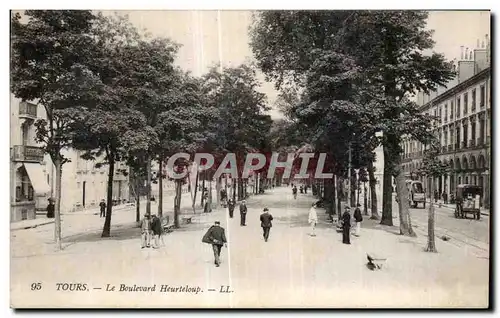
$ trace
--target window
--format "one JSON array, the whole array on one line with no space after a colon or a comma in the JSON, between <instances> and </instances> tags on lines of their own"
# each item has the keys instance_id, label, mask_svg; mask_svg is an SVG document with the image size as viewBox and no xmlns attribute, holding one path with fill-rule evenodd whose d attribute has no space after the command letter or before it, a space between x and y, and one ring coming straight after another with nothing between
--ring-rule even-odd
<instances>
[{"instance_id":1,"label":"window","mask_svg":"<svg viewBox=\"0 0 500 318\"><path fill-rule=\"evenodd\" d=\"M444 121L446 122L448 118L448 104L445 104L444 109Z\"/></svg>"},{"instance_id":2,"label":"window","mask_svg":"<svg viewBox=\"0 0 500 318\"><path fill-rule=\"evenodd\" d=\"M468 93L464 93L464 101L463 114L466 115L468 111Z\"/></svg>"},{"instance_id":3,"label":"window","mask_svg":"<svg viewBox=\"0 0 500 318\"><path fill-rule=\"evenodd\" d=\"M485 87L486 86L482 85L480 87L480 106L481 108L484 107L485 103Z\"/></svg>"},{"instance_id":4,"label":"window","mask_svg":"<svg viewBox=\"0 0 500 318\"><path fill-rule=\"evenodd\" d=\"M439 121L442 122L442 109L440 106L439 111Z\"/></svg>"},{"instance_id":5,"label":"window","mask_svg":"<svg viewBox=\"0 0 500 318\"><path fill-rule=\"evenodd\" d=\"M461 100L460 95L457 100L457 108L456 115L457 113L457 118L460 117L460 106Z\"/></svg>"},{"instance_id":6,"label":"window","mask_svg":"<svg viewBox=\"0 0 500 318\"><path fill-rule=\"evenodd\" d=\"M453 118L454 112L454 103L452 99L450 106L450 120L454 119Z\"/></svg>"},{"instance_id":7,"label":"window","mask_svg":"<svg viewBox=\"0 0 500 318\"><path fill-rule=\"evenodd\" d=\"M471 111L474 112L476 108L476 89L474 89L472 90L471 101Z\"/></svg>"}]
</instances>

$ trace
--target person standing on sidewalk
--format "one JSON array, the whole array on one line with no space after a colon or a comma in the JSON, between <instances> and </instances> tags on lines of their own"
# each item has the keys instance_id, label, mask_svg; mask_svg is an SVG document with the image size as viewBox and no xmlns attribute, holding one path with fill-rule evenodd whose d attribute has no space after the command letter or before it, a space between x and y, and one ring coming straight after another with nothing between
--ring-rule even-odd
<instances>
[{"instance_id":1,"label":"person standing on sidewalk","mask_svg":"<svg viewBox=\"0 0 500 318\"><path fill-rule=\"evenodd\" d=\"M141 222L141 248L150 247L151 233L151 221L150 214L146 214Z\"/></svg>"},{"instance_id":2,"label":"person standing on sidewalk","mask_svg":"<svg viewBox=\"0 0 500 318\"><path fill-rule=\"evenodd\" d=\"M263 209L264 213L260 215L261 226L263 229L263 235L265 242L267 242L269 237L271 226L272 228L272 224L273 216L269 213L269 209L267 207Z\"/></svg>"},{"instance_id":3,"label":"person standing on sidewalk","mask_svg":"<svg viewBox=\"0 0 500 318\"><path fill-rule=\"evenodd\" d=\"M318 220L316 208L316 203L314 203L311 208L309 212L309 214L308 221L311 227L311 231L310 236L316 236L315 231L315 230Z\"/></svg>"},{"instance_id":4,"label":"person standing on sidewalk","mask_svg":"<svg viewBox=\"0 0 500 318\"><path fill-rule=\"evenodd\" d=\"M229 199L228 203L229 217L232 218L233 218L234 211L235 207L235 202L231 199Z\"/></svg>"},{"instance_id":5,"label":"person standing on sidewalk","mask_svg":"<svg viewBox=\"0 0 500 318\"><path fill-rule=\"evenodd\" d=\"M54 218L54 213L55 207L54 202L52 198L49 198L48 201L47 212L46 216L48 217L46 218Z\"/></svg>"},{"instance_id":6,"label":"person standing on sidewalk","mask_svg":"<svg viewBox=\"0 0 500 318\"><path fill-rule=\"evenodd\" d=\"M214 255L214 262L216 267L220 267L220 256L222 247L224 244L227 248L227 241L224 228L221 227L219 221L215 221L215 225L211 226L203 237L202 240L203 243L211 244L213 249Z\"/></svg>"},{"instance_id":7,"label":"person standing on sidewalk","mask_svg":"<svg viewBox=\"0 0 500 318\"><path fill-rule=\"evenodd\" d=\"M350 231L351 223L350 225L351 220L350 211L350 207L346 206L345 209L344 213L342 215L342 242L345 244L350 244Z\"/></svg>"},{"instance_id":8,"label":"person standing on sidewalk","mask_svg":"<svg viewBox=\"0 0 500 318\"><path fill-rule=\"evenodd\" d=\"M292 191L294 199L298 198L297 197L297 187L295 186L293 186Z\"/></svg>"},{"instance_id":9,"label":"person standing on sidewalk","mask_svg":"<svg viewBox=\"0 0 500 318\"><path fill-rule=\"evenodd\" d=\"M360 235L361 223L363 220L362 214L360 208L360 204L358 204L354 212L354 218L356 223L355 236L359 237Z\"/></svg>"},{"instance_id":10,"label":"person standing on sidewalk","mask_svg":"<svg viewBox=\"0 0 500 318\"><path fill-rule=\"evenodd\" d=\"M154 237L154 244L153 248L157 249L159 246L160 237L162 233L162 228L160 219L155 215L152 216L151 229L152 233Z\"/></svg>"},{"instance_id":11,"label":"person standing on sidewalk","mask_svg":"<svg viewBox=\"0 0 500 318\"><path fill-rule=\"evenodd\" d=\"M106 204L104 199L103 198L99 204L100 208L100 217L105 217Z\"/></svg>"},{"instance_id":12,"label":"person standing on sidewalk","mask_svg":"<svg viewBox=\"0 0 500 318\"><path fill-rule=\"evenodd\" d=\"M240 215L241 221L240 225L242 226L246 226L246 218L247 210L246 201L244 200L243 199L239 207L240 211Z\"/></svg>"}]
</instances>

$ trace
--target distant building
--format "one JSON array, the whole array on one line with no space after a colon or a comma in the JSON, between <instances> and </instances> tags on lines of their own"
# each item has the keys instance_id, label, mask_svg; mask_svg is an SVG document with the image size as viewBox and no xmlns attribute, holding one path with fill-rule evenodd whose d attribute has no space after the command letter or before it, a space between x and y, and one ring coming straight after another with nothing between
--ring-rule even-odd
<instances>
[{"instance_id":1,"label":"distant building","mask_svg":"<svg viewBox=\"0 0 500 318\"><path fill-rule=\"evenodd\" d=\"M439 117L438 123L434 128L440 142L440 151L439 160L450 166L452 173L441 177L432 179L417 175L417 171L422 165L424 146L416 141L407 139L403 143L403 165L406 176L422 180L426 189L430 189L430 183L434 181L434 187L439 193L454 194L457 184L471 184L483 186L483 207L489 208L490 204L491 124L491 84L490 45L487 36L480 46L479 41L476 49L470 51L462 49L462 55L456 69L458 73L455 79L449 82L445 89L441 89L428 95L419 92L417 99L421 112Z\"/></svg>"}]
</instances>

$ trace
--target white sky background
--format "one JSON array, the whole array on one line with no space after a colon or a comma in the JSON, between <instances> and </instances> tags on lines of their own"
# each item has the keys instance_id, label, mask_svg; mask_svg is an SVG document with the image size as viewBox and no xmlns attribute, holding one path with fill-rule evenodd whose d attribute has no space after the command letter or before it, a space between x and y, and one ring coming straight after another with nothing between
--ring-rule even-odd
<instances>
[{"instance_id":1,"label":"white sky background","mask_svg":"<svg viewBox=\"0 0 500 318\"><path fill-rule=\"evenodd\" d=\"M199 67L193 66L202 64L201 73L205 73L209 66L218 61L218 55L212 46L217 45L216 31L217 23L215 19L216 15L215 11L206 11L202 13L203 17L199 20L200 14L187 11L120 11L120 14L128 14L131 21L140 28L145 28L155 36L166 36L181 44L177 64L195 73L199 73ZM483 41L487 33L490 37L490 13L486 11L430 11L427 28L435 30L433 38L436 42L434 51L444 54L447 59L460 59L460 45L471 49L476 48L477 40ZM249 36L247 30L251 22L250 11L226 11L221 13L223 45L222 62L235 66L253 58L249 43ZM277 94L272 83L265 82L262 73L260 77L262 84L261 91L267 94L270 105L274 102ZM205 37L203 48L194 49L193 43L200 43L200 38L195 39L196 30ZM272 109L269 114L274 118L281 117L280 111ZM228 47L232 49L227 53Z\"/></svg>"}]
</instances>

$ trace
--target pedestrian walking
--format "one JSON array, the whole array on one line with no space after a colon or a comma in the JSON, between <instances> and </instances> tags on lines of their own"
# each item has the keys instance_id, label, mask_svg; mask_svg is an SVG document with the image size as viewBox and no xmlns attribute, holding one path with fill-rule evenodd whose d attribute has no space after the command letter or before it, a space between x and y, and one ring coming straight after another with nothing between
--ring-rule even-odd
<instances>
[{"instance_id":1,"label":"pedestrian walking","mask_svg":"<svg viewBox=\"0 0 500 318\"><path fill-rule=\"evenodd\" d=\"M434 197L436 204L439 198L439 194L437 190L435 190L434 193Z\"/></svg>"},{"instance_id":2,"label":"pedestrian walking","mask_svg":"<svg viewBox=\"0 0 500 318\"><path fill-rule=\"evenodd\" d=\"M48 204L46 209L47 211L47 215L46 213L47 218L54 218L54 216L55 206L52 198L49 198L48 200Z\"/></svg>"},{"instance_id":3,"label":"pedestrian walking","mask_svg":"<svg viewBox=\"0 0 500 318\"><path fill-rule=\"evenodd\" d=\"M153 248L157 249L158 248L160 247L159 243L162 232L161 220L155 215L152 215L151 229L153 237L154 237L154 244Z\"/></svg>"},{"instance_id":4,"label":"pedestrian walking","mask_svg":"<svg viewBox=\"0 0 500 318\"><path fill-rule=\"evenodd\" d=\"M151 235L151 221L150 214L146 214L141 222L141 248L150 247Z\"/></svg>"},{"instance_id":5,"label":"pedestrian walking","mask_svg":"<svg viewBox=\"0 0 500 318\"><path fill-rule=\"evenodd\" d=\"M344 212L342 215L342 220L341 218L342 226L342 242L345 244L350 244L350 228L351 226L350 221L351 223L350 209L347 205Z\"/></svg>"},{"instance_id":6,"label":"pedestrian walking","mask_svg":"<svg viewBox=\"0 0 500 318\"><path fill-rule=\"evenodd\" d=\"M448 204L448 197L447 193L443 191L442 196L444 204Z\"/></svg>"},{"instance_id":7,"label":"pedestrian walking","mask_svg":"<svg viewBox=\"0 0 500 318\"><path fill-rule=\"evenodd\" d=\"M306 184L304 187L304 193L307 194L307 191L308 187Z\"/></svg>"},{"instance_id":8,"label":"pedestrian walking","mask_svg":"<svg viewBox=\"0 0 500 318\"><path fill-rule=\"evenodd\" d=\"M360 236L361 222L363 221L362 212L361 214L360 204L358 204L354 212L354 218L356 223L355 236L359 237Z\"/></svg>"},{"instance_id":9,"label":"pedestrian walking","mask_svg":"<svg viewBox=\"0 0 500 318\"><path fill-rule=\"evenodd\" d=\"M103 198L99 204L100 208L100 217L105 217L106 204L104 199Z\"/></svg>"},{"instance_id":10,"label":"pedestrian walking","mask_svg":"<svg viewBox=\"0 0 500 318\"><path fill-rule=\"evenodd\" d=\"M235 207L235 202L231 199L229 199L228 203L229 217L232 218L233 218L234 211Z\"/></svg>"},{"instance_id":11,"label":"pedestrian walking","mask_svg":"<svg viewBox=\"0 0 500 318\"><path fill-rule=\"evenodd\" d=\"M263 209L264 213L260 215L261 226L263 230L263 235L265 242L267 242L269 237L271 226L272 228L272 224L273 216L269 213L269 209L267 207Z\"/></svg>"},{"instance_id":12,"label":"pedestrian walking","mask_svg":"<svg viewBox=\"0 0 500 318\"><path fill-rule=\"evenodd\" d=\"M213 249L214 255L214 262L216 267L220 267L220 257L222 246L227 246L227 242L224 228L221 227L219 221L215 221L215 225L211 226L203 237L202 240L203 243L211 244Z\"/></svg>"},{"instance_id":13,"label":"pedestrian walking","mask_svg":"<svg viewBox=\"0 0 500 318\"><path fill-rule=\"evenodd\" d=\"M246 226L246 218L247 210L246 201L244 200L243 199L239 207L240 211L240 215L241 221L240 225L242 226Z\"/></svg>"},{"instance_id":14,"label":"pedestrian walking","mask_svg":"<svg viewBox=\"0 0 500 318\"><path fill-rule=\"evenodd\" d=\"M315 230L318 220L316 207L317 205L315 202L310 209L308 219L308 221L311 227L311 230L310 235L312 236L316 236L315 231Z\"/></svg>"},{"instance_id":15,"label":"pedestrian walking","mask_svg":"<svg viewBox=\"0 0 500 318\"><path fill-rule=\"evenodd\" d=\"M299 190L302 195L303 193L304 189L303 185L300 185Z\"/></svg>"},{"instance_id":16,"label":"pedestrian walking","mask_svg":"<svg viewBox=\"0 0 500 318\"><path fill-rule=\"evenodd\" d=\"M294 199L298 198L297 197L297 187L295 186L293 186L292 191Z\"/></svg>"}]
</instances>

